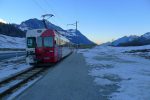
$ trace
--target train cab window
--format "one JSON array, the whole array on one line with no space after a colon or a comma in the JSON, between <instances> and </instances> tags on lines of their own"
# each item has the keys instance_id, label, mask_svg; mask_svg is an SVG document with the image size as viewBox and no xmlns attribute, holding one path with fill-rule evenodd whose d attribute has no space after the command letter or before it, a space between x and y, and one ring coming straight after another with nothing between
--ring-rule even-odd
<instances>
[{"instance_id":1,"label":"train cab window","mask_svg":"<svg viewBox=\"0 0 150 100\"><path fill-rule=\"evenodd\" d=\"M42 37L37 37L37 47L42 47Z\"/></svg>"},{"instance_id":2,"label":"train cab window","mask_svg":"<svg viewBox=\"0 0 150 100\"><path fill-rule=\"evenodd\" d=\"M35 48L36 46L36 38L34 37L28 37L27 40L27 47L30 48Z\"/></svg>"},{"instance_id":3,"label":"train cab window","mask_svg":"<svg viewBox=\"0 0 150 100\"><path fill-rule=\"evenodd\" d=\"M53 47L53 37L44 37L44 47Z\"/></svg>"}]
</instances>

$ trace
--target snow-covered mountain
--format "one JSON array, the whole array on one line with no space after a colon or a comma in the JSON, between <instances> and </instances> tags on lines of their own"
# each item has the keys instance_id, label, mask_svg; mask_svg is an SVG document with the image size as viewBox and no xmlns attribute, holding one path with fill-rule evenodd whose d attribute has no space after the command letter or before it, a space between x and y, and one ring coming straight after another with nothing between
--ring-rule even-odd
<instances>
[{"instance_id":1,"label":"snow-covered mountain","mask_svg":"<svg viewBox=\"0 0 150 100\"><path fill-rule=\"evenodd\" d=\"M131 42L139 38L138 36L132 35L130 36L125 36L116 40L113 42L112 43L113 46L117 46L124 43Z\"/></svg>"},{"instance_id":2,"label":"snow-covered mountain","mask_svg":"<svg viewBox=\"0 0 150 100\"><path fill-rule=\"evenodd\" d=\"M25 44L25 38L13 37L0 34L0 48L18 48L16 49L20 48L18 49L24 49L26 45Z\"/></svg>"},{"instance_id":3,"label":"snow-covered mountain","mask_svg":"<svg viewBox=\"0 0 150 100\"><path fill-rule=\"evenodd\" d=\"M144 35L138 36L133 35L129 36L125 36L116 40L111 43L112 46L137 46L146 45L150 44L150 32L145 33Z\"/></svg>"},{"instance_id":4,"label":"snow-covered mountain","mask_svg":"<svg viewBox=\"0 0 150 100\"><path fill-rule=\"evenodd\" d=\"M145 34L140 37L142 37L146 39L150 39L150 32L149 32L145 33Z\"/></svg>"},{"instance_id":5,"label":"snow-covered mountain","mask_svg":"<svg viewBox=\"0 0 150 100\"><path fill-rule=\"evenodd\" d=\"M35 29L44 28L44 25L42 21L43 20L39 20L35 18L31 19L30 19L23 22L19 25L19 28L24 31L26 31L30 29ZM64 30L58 26L55 25L46 20L46 25L47 23L48 28L58 30Z\"/></svg>"},{"instance_id":6,"label":"snow-covered mountain","mask_svg":"<svg viewBox=\"0 0 150 100\"><path fill-rule=\"evenodd\" d=\"M71 42L78 44L96 44L91 41L79 31L75 32L77 31L73 29L65 30L60 27L53 24L48 21L46 21L46 23L49 29L54 29L60 31L62 35L69 39ZM42 20L39 20L35 18L34 19L30 19L23 22L19 25L18 26L16 25L17 27L24 31L26 31L30 29L33 29L44 28L44 24L43 24Z\"/></svg>"},{"instance_id":7,"label":"snow-covered mountain","mask_svg":"<svg viewBox=\"0 0 150 100\"><path fill-rule=\"evenodd\" d=\"M77 31L74 29L68 29L70 30L63 31L59 31L61 35L62 35L67 38L74 43L79 44L93 44L93 42L91 41L86 37L78 30Z\"/></svg>"}]
</instances>

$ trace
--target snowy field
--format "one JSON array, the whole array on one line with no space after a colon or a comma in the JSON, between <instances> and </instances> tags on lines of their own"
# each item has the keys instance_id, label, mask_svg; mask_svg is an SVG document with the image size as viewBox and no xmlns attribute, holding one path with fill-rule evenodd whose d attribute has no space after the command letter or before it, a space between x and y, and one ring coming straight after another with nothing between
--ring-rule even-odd
<instances>
[{"instance_id":1,"label":"snowy field","mask_svg":"<svg viewBox=\"0 0 150 100\"><path fill-rule=\"evenodd\" d=\"M102 46L98 46L92 49L80 50L79 53L81 53L85 56L88 66L90 66L89 75L90 75L95 78L94 79L94 83L99 86L99 91L101 95L106 96L111 100L150 100L150 94L149 96L150 90L150 59L147 59L140 54L143 53L143 52L129 53L124 53L127 51L135 50L150 49L150 45L146 45L148 46L130 47L118 47ZM150 56L150 52L144 52L147 56Z\"/></svg>"},{"instance_id":2,"label":"snowy field","mask_svg":"<svg viewBox=\"0 0 150 100\"><path fill-rule=\"evenodd\" d=\"M16 74L17 73L25 70L31 67L31 66L26 64L25 61L25 56L20 56L22 57L16 57L4 60L0 62L0 81L1 81L6 78L11 76L12 75Z\"/></svg>"},{"instance_id":3,"label":"snowy field","mask_svg":"<svg viewBox=\"0 0 150 100\"><path fill-rule=\"evenodd\" d=\"M16 49L20 48L18 49L24 49L26 47L25 42L25 38L12 37L0 34L0 48L18 48Z\"/></svg>"}]
</instances>

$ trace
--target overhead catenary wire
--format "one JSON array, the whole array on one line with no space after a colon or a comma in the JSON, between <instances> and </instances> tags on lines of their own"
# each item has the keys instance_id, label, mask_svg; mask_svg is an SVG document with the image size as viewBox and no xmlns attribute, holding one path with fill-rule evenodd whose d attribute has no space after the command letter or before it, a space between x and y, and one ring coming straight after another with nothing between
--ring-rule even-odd
<instances>
[{"instance_id":1,"label":"overhead catenary wire","mask_svg":"<svg viewBox=\"0 0 150 100\"><path fill-rule=\"evenodd\" d=\"M44 2L41 4L45 4L45 6L43 5L42 7L40 3L35 0L32 0L39 9L43 12L45 13L43 14L48 14L49 13L54 14L55 18L57 15L57 18L59 17L59 19L58 19L56 19L60 21L60 20L61 19L59 15L57 14L56 14L51 5L47 0L41 0ZM59 25L58 22L59 21L57 21L54 19L53 19L55 23L55 25ZM49 10L48 10L45 8L43 7L47 6ZM61 31L65 31L63 30L58 30ZM49 12L50 9L51 12Z\"/></svg>"},{"instance_id":2,"label":"overhead catenary wire","mask_svg":"<svg viewBox=\"0 0 150 100\"><path fill-rule=\"evenodd\" d=\"M42 4L44 6L39 5L41 4L35 0L32 0L37 7L44 13L42 14L41 15L45 14L44 15L49 13L47 9L43 8L46 7ZM41 16L42 18L44 17L42 16ZM45 0L41 0L43 1Z\"/></svg>"},{"instance_id":3,"label":"overhead catenary wire","mask_svg":"<svg viewBox=\"0 0 150 100\"><path fill-rule=\"evenodd\" d=\"M41 6L41 4L35 0L32 0L34 3L43 12L43 14L48 14L48 13L54 14L55 16L59 17L58 14L55 13L55 11L52 9L52 7L50 4L47 0L42 0L43 2L42 4L43 6ZM57 21L58 19L57 20L56 19L53 19L54 22L55 22L56 25L60 25L58 24L59 22ZM45 8L46 5L48 7L48 9L47 8ZM43 4L44 4L44 5ZM59 19L60 19L60 18Z\"/></svg>"},{"instance_id":4,"label":"overhead catenary wire","mask_svg":"<svg viewBox=\"0 0 150 100\"><path fill-rule=\"evenodd\" d=\"M57 14L59 13L56 14L54 10L49 2L50 1L44 0L40 0L43 1L44 1L45 5L47 6L49 10L47 10L44 8L45 6L41 6L40 3L35 0L31 0L38 6L36 7L41 8L39 9L45 13L43 14L47 14L50 13L56 15L54 16L58 18L56 21L55 19L53 19L56 24L56 25L60 25L57 23L59 23L62 18ZM51 12L49 12L50 9ZM57 20L59 20L58 22ZM52 2L51 1L51 3L52 3ZM61 20L61 22L62 22L62 21Z\"/></svg>"},{"instance_id":5,"label":"overhead catenary wire","mask_svg":"<svg viewBox=\"0 0 150 100\"><path fill-rule=\"evenodd\" d=\"M47 13L47 10L43 8L44 7L40 5L36 0L32 0L37 7L41 9L40 10L44 13Z\"/></svg>"},{"instance_id":6,"label":"overhead catenary wire","mask_svg":"<svg viewBox=\"0 0 150 100\"><path fill-rule=\"evenodd\" d=\"M42 0L46 3L45 4L51 12L51 13L55 15L55 17L59 18L57 20L53 19L57 25L60 24L61 20L61 18L58 13L57 14L55 10L54 10L49 2L50 1L44 0ZM52 3L52 2L51 1L51 3Z\"/></svg>"}]
</instances>

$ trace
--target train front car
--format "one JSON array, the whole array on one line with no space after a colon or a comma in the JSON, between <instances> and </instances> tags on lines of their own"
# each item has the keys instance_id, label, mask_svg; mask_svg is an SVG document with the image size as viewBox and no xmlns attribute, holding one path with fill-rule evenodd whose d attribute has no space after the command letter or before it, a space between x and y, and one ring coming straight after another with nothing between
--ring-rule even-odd
<instances>
[{"instance_id":1,"label":"train front car","mask_svg":"<svg viewBox=\"0 0 150 100\"><path fill-rule=\"evenodd\" d=\"M67 55L72 52L69 46L70 46L69 43L70 43L69 40L68 40L59 34L57 31L48 29L44 31L41 35L37 37L37 42L35 52L36 56L36 60L38 63L42 63L46 64L49 63L53 63L57 62L65 56L63 55Z\"/></svg>"},{"instance_id":2,"label":"train front car","mask_svg":"<svg viewBox=\"0 0 150 100\"><path fill-rule=\"evenodd\" d=\"M37 45L35 50L36 56L36 58L37 62L42 63L50 63L57 62L61 57L61 52L58 56L58 53L57 53L60 48L57 48L55 45L55 38L56 36L53 30L49 30L49 29L45 31L41 34L41 35L37 37Z\"/></svg>"}]
</instances>

